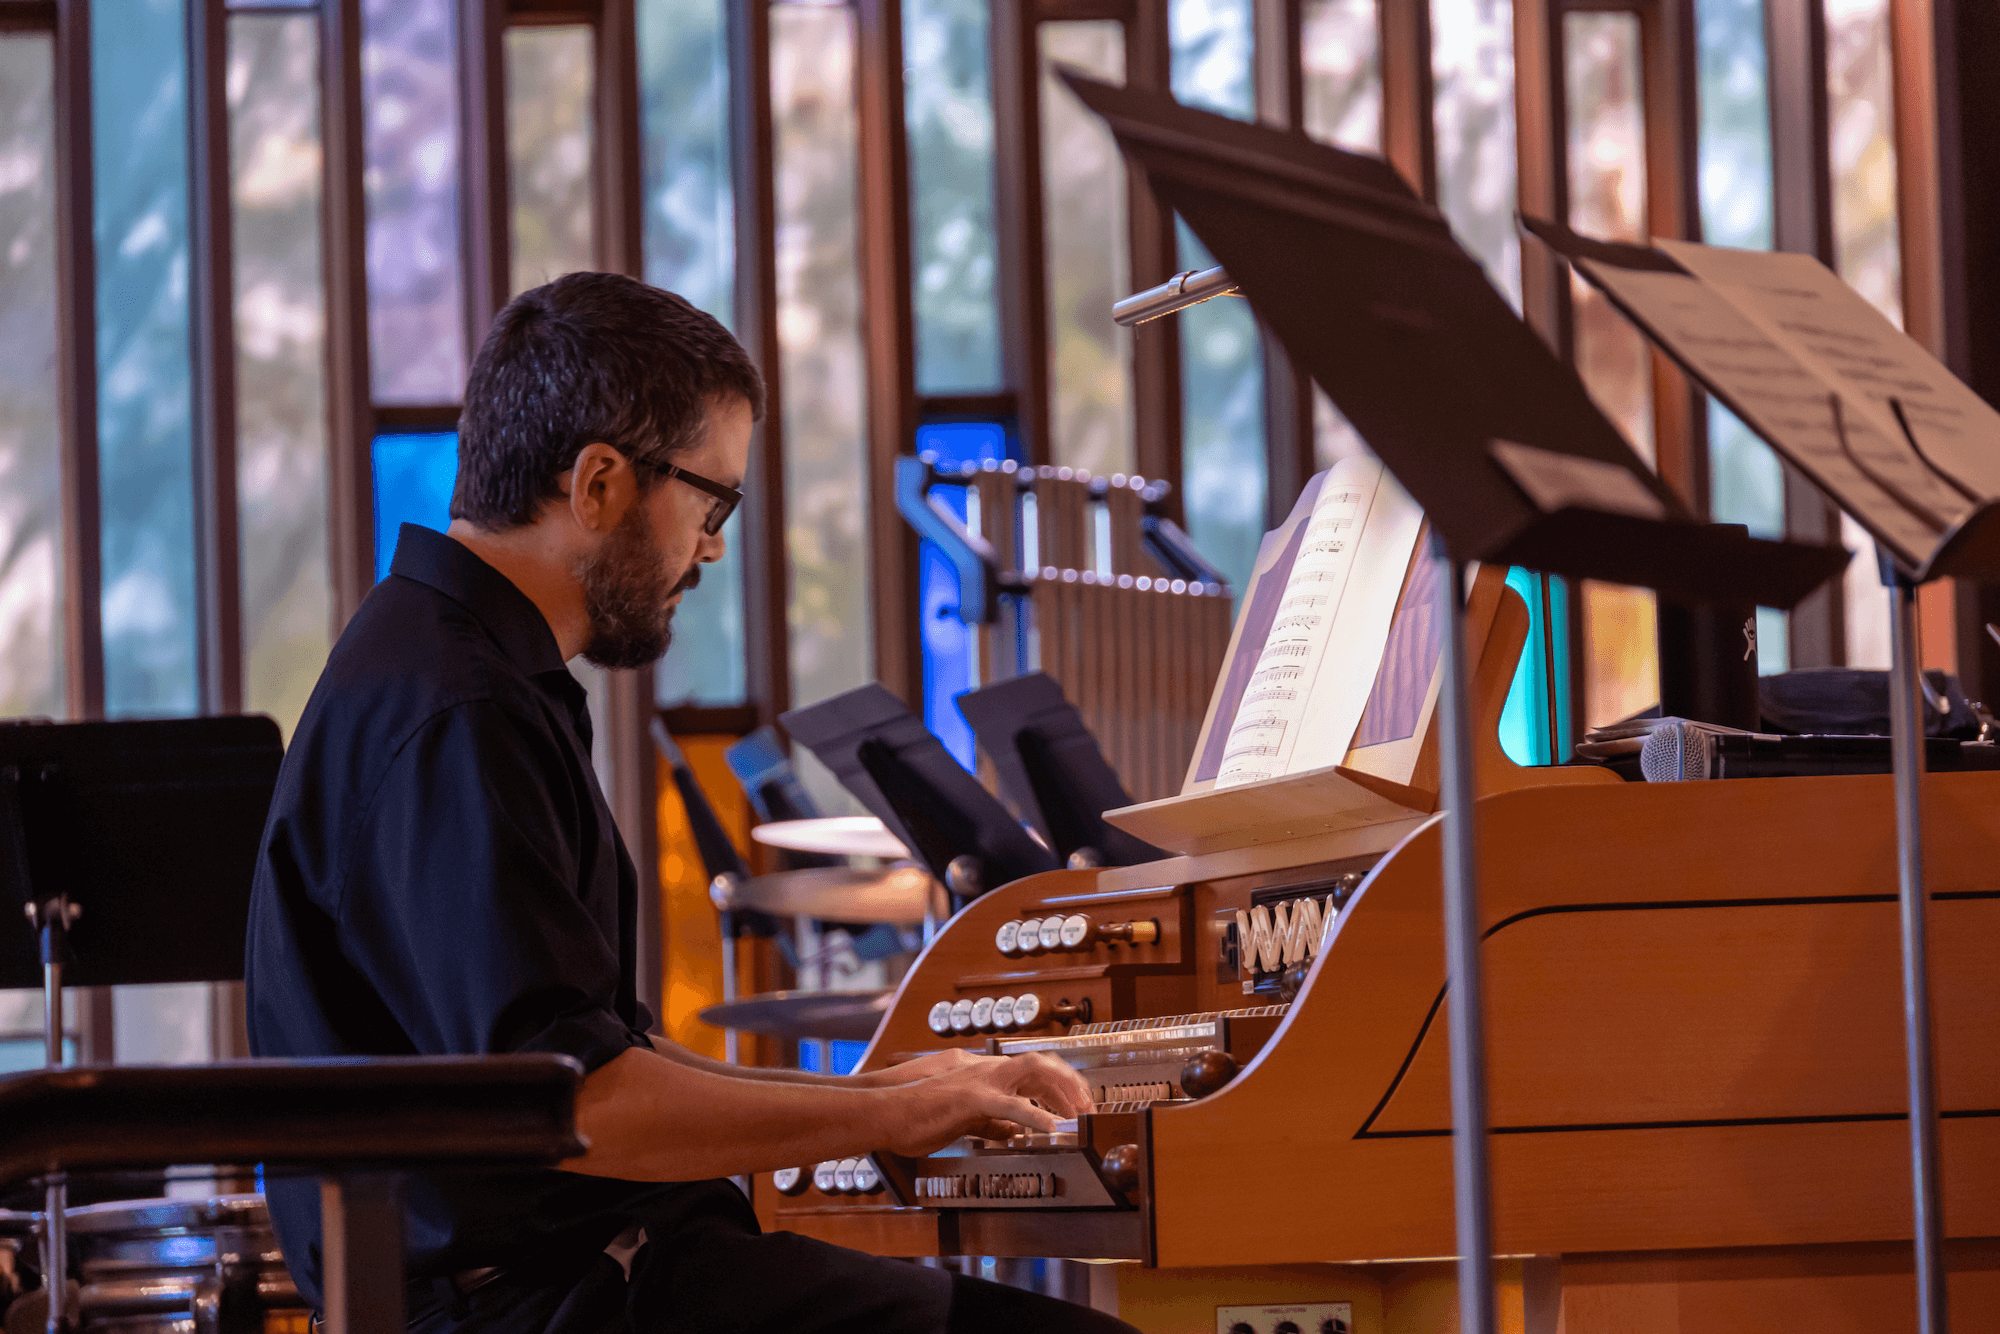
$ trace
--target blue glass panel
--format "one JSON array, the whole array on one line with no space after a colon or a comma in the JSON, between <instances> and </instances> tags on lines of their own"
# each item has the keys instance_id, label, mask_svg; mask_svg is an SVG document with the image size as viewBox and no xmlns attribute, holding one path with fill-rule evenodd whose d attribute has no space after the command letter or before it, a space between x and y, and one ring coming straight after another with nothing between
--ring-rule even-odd
<instances>
[{"instance_id":1,"label":"blue glass panel","mask_svg":"<svg viewBox=\"0 0 2000 1334\"><path fill-rule=\"evenodd\" d=\"M844 1075L853 1073L866 1051L868 1043L846 1040L834 1040L823 1045L830 1048L832 1073ZM799 1068L805 1072L820 1074L823 1044L817 1041L800 1041L798 1048Z\"/></svg>"},{"instance_id":2,"label":"blue glass panel","mask_svg":"<svg viewBox=\"0 0 2000 1334\"><path fill-rule=\"evenodd\" d=\"M935 544L927 540L920 543L920 622L924 679L922 712L927 726L968 771L976 770L976 748L973 733L955 703L955 696L980 684L977 627L962 623L957 616L959 591L955 569ZM934 422L918 427L918 452L933 454L940 469L1008 457L1007 429L995 422ZM942 485L932 491L964 521L967 514L967 487Z\"/></svg>"},{"instance_id":3,"label":"blue glass panel","mask_svg":"<svg viewBox=\"0 0 2000 1334\"><path fill-rule=\"evenodd\" d=\"M183 8L176 0L130 0L91 25L102 553L106 710L114 716L190 713L198 708L191 406L186 59Z\"/></svg>"},{"instance_id":4,"label":"blue glass panel","mask_svg":"<svg viewBox=\"0 0 2000 1334\"><path fill-rule=\"evenodd\" d=\"M450 525L449 508L457 470L457 434L453 432L377 435L372 446L374 499L376 570L378 580L388 574L400 525L413 523L442 532Z\"/></svg>"},{"instance_id":5,"label":"blue glass panel","mask_svg":"<svg viewBox=\"0 0 2000 1334\"><path fill-rule=\"evenodd\" d=\"M1261 350L1248 302L1223 297L1190 308L1180 315L1184 406L1183 445L1183 499L1187 530L1202 554L1225 574L1236 593L1245 588L1265 529L1268 468L1265 442ZM1188 228L1177 220L1182 267L1197 269L1216 263Z\"/></svg>"},{"instance_id":6,"label":"blue glass panel","mask_svg":"<svg viewBox=\"0 0 2000 1334\"><path fill-rule=\"evenodd\" d=\"M726 13L723 0L641 0L638 8L645 195L643 245L646 281L679 294L733 328L735 247ZM704 569L700 586L684 596L675 616L675 645L655 669L656 700L664 705L728 706L744 702L747 688L740 519L733 517L723 534L727 546L723 558Z\"/></svg>"},{"instance_id":7,"label":"blue glass panel","mask_svg":"<svg viewBox=\"0 0 2000 1334\"><path fill-rule=\"evenodd\" d=\"M912 206L916 374L919 393L936 394L992 391L1001 387L994 214L993 133L987 5L981 0L906 0L903 10L905 54L905 107Z\"/></svg>"}]
</instances>

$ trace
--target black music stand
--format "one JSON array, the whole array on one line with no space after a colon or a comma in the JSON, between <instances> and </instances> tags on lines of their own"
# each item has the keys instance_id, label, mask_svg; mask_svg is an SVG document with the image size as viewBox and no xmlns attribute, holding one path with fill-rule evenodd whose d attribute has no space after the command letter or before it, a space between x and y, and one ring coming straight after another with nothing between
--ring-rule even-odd
<instances>
[{"instance_id":1,"label":"black music stand","mask_svg":"<svg viewBox=\"0 0 2000 1334\"><path fill-rule=\"evenodd\" d=\"M63 986L239 980L243 975L245 935L255 861L283 753L279 728L269 717L245 716L152 721L0 724L0 870L8 903L34 930L0 932L0 988L44 988L47 1065L62 1066ZM49 1275L49 1330L60 1331L64 1317L66 1176L46 1178L45 1272Z\"/></svg>"},{"instance_id":2,"label":"black music stand","mask_svg":"<svg viewBox=\"0 0 2000 1334\"><path fill-rule=\"evenodd\" d=\"M1429 518L1447 626L1439 703L1445 925L1461 1326L1470 1334L1495 1330L1472 780L1463 620L1465 561L1519 565L1556 574L1651 587L1687 601L1791 606L1847 564L1841 548L1759 540L1697 520L1593 404L1580 380L1509 307L1436 210L1416 199L1383 163L1279 131L1180 106L1169 95L1101 83L1064 70L1061 76L1086 106L1104 118L1126 156L1209 249L1298 367L1316 379Z\"/></svg>"},{"instance_id":3,"label":"black music stand","mask_svg":"<svg viewBox=\"0 0 2000 1334\"><path fill-rule=\"evenodd\" d=\"M1808 454L1792 420L1783 429L1724 384L1655 320L1656 313L1619 290L1617 270L1694 278L1675 258L1656 249L1597 241L1547 221L1522 218L1525 228L1601 291L1653 342L1876 540L1882 581L1890 593L1892 669L1889 693L1890 747L1898 836L1899 902L1907 1089L1910 1107L1914 1248L1921 1334L1941 1334L1946 1327L1947 1287L1941 1249L1943 1235L1942 1190L1927 943L1927 899L1922 870L1922 777L1926 769L1922 674L1916 623L1916 588L1947 575L1991 583L2000 579L2000 496L1989 495L1943 467L1924 449L1901 400L1888 398L1901 438L1890 437L1890 460L1909 469L1904 475L1935 479L1970 507L1957 523L1946 523L1853 450L1837 390L1829 401L1829 420L1853 472L1830 470L1830 458Z\"/></svg>"},{"instance_id":4,"label":"black music stand","mask_svg":"<svg viewBox=\"0 0 2000 1334\"><path fill-rule=\"evenodd\" d=\"M958 905L1017 878L1057 868L1055 855L1036 842L1000 802L979 784L894 694L873 683L783 715L780 721L795 741L804 745L944 883Z\"/></svg>"},{"instance_id":5,"label":"black music stand","mask_svg":"<svg viewBox=\"0 0 2000 1334\"><path fill-rule=\"evenodd\" d=\"M955 701L997 770L1001 791L1038 828L1058 857L1071 864L1125 866L1164 859L1172 854L1103 821L1102 812L1133 803L1075 706L1064 697L1060 684L1045 673L1033 672L960 694Z\"/></svg>"}]
</instances>

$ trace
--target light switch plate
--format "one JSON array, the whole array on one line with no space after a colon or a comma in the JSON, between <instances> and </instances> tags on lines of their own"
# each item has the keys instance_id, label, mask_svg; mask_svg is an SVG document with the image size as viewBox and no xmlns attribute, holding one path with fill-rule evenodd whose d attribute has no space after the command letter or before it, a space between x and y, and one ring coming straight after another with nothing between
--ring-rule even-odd
<instances>
[{"instance_id":1,"label":"light switch plate","mask_svg":"<svg viewBox=\"0 0 2000 1334\"><path fill-rule=\"evenodd\" d=\"M1291 1334L1294 1328L1298 1334L1354 1334L1351 1302L1324 1302L1250 1306L1216 1307L1216 1334L1280 1334L1280 1326L1291 1325L1282 1334Z\"/></svg>"}]
</instances>

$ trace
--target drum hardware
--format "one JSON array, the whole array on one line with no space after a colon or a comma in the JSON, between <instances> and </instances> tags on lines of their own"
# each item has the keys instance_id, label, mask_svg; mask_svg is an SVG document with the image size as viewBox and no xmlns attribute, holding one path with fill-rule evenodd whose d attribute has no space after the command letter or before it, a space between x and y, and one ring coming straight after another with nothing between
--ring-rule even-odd
<instances>
[{"instance_id":1,"label":"drum hardware","mask_svg":"<svg viewBox=\"0 0 2000 1334\"><path fill-rule=\"evenodd\" d=\"M841 856L871 856L893 861L910 859L911 852L878 818L871 816L838 816L779 821L757 825L751 832L753 840L769 846L799 851Z\"/></svg>"},{"instance_id":2,"label":"drum hardware","mask_svg":"<svg viewBox=\"0 0 2000 1334\"><path fill-rule=\"evenodd\" d=\"M849 992L772 992L707 1007L698 1013L702 1022L721 1028L783 1038L802 1039L866 1041L872 1038L893 995L891 988Z\"/></svg>"},{"instance_id":3,"label":"drum hardware","mask_svg":"<svg viewBox=\"0 0 2000 1334\"><path fill-rule=\"evenodd\" d=\"M836 922L915 924L937 913L939 896L936 882L924 868L907 864L880 870L845 867L812 867L747 878L724 873L710 883L710 900L722 911L754 910L776 916L803 917Z\"/></svg>"}]
</instances>

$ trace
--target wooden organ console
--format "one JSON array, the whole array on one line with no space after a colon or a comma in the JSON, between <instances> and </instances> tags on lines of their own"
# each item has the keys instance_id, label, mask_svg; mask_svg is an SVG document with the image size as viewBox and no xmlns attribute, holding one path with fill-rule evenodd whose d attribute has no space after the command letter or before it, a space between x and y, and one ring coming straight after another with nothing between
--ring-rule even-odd
<instances>
[{"instance_id":1,"label":"wooden organ console","mask_svg":"<svg viewBox=\"0 0 2000 1334\"><path fill-rule=\"evenodd\" d=\"M1191 821L1170 802L1120 812L1116 823L1178 855L1146 865L1037 874L987 893L954 917L905 977L862 1066L872 1070L937 1047L1055 1052L1087 1074L1099 1106L1056 1134L957 1144L922 1161L892 1157L760 1176L753 1195L767 1225L886 1255L1041 1256L1124 1262L1092 1269L1094 1289L1116 1290L1118 1314L1147 1331L1201 1331L1231 1302L1345 1302L1353 1334L1414 1334L1456 1328L1444 966L1435 783L1420 763L1412 785L1372 784L1377 801L1268 807L1261 819ZM1914 1330L1890 778L1878 776L1630 784L1599 768L1517 769L1501 753L1494 728L1526 627L1526 610L1491 571L1476 582L1466 620L1477 666L1470 697L1483 731L1477 766L1495 1211L1503 1327L1538 1334ZM1950 1297L1958 1330L2000 1328L2000 890L2000 773L1955 773L1926 780Z\"/></svg>"}]
</instances>

